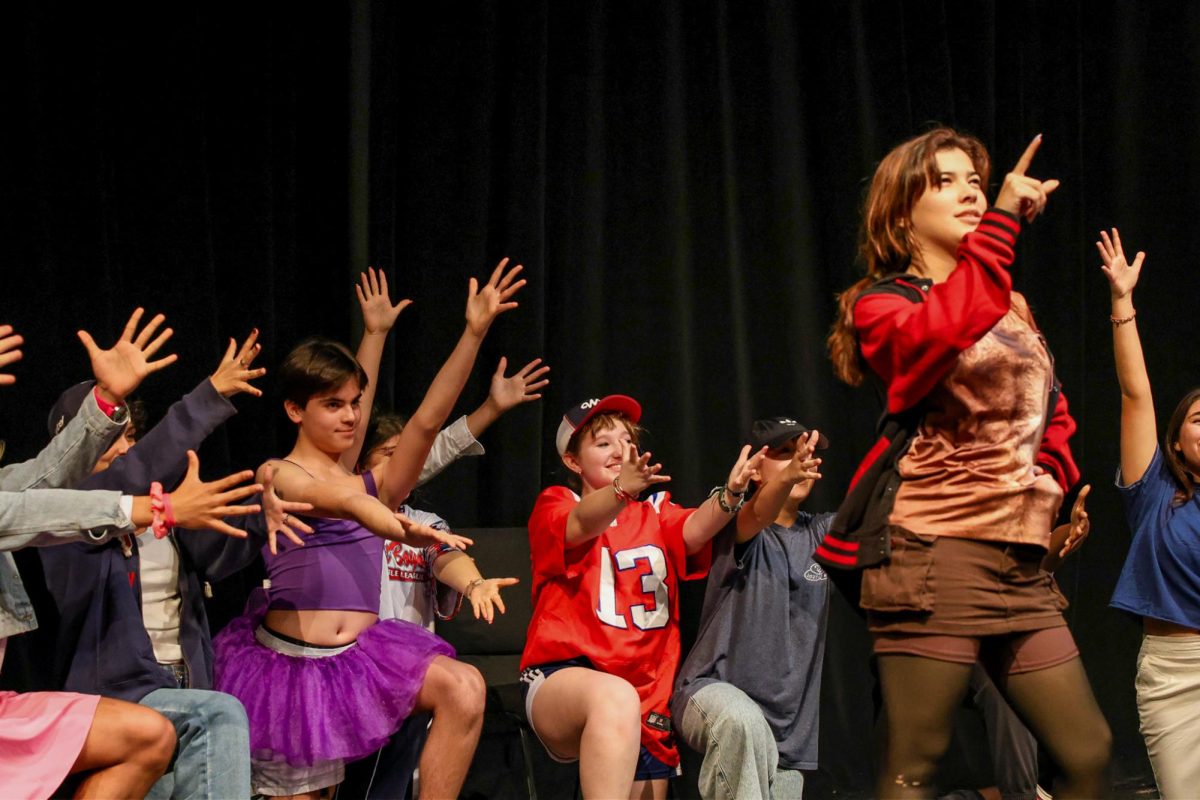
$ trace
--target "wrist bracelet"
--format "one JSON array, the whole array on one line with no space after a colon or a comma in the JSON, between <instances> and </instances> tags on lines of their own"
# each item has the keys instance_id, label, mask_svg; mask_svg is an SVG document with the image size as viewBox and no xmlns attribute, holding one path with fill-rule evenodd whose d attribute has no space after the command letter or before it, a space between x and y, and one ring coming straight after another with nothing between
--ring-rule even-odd
<instances>
[{"instance_id":1,"label":"wrist bracelet","mask_svg":"<svg viewBox=\"0 0 1200 800\"><path fill-rule=\"evenodd\" d=\"M612 486L614 493L619 500L628 503L637 502L637 497L623 489L619 483L619 476L613 478Z\"/></svg>"},{"instance_id":2,"label":"wrist bracelet","mask_svg":"<svg viewBox=\"0 0 1200 800\"><path fill-rule=\"evenodd\" d=\"M708 495L711 497L715 497L721 510L729 514L733 514L740 510L745 502L744 491L735 506L728 505L724 498L724 494L727 490L727 486L719 485L713 488Z\"/></svg>"},{"instance_id":3,"label":"wrist bracelet","mask_svg":"<svg viewBox=\"0 0 1200 800\"><path fill-rule=\"evenodd\" d=\"M1136 310L1133 310L1129 316L1122 318L1118 318L1110 315L1110 321L1115 327L1119 327L1132 321L1133 321L1136 316Z\"/></svg>"},{"instance_id":4,"label":"wrist bracelet","mask_svg":"<svg viewBox=\"0 0 1200 800\"><path fill-rule=\"evenodd\" d=\"M471 593L474 589L485 581L484 577L480 577L473 580L468 584L463 593L464 597L470 600Z\"/></svg>"},{"instance_id":5,"label":"wrist bracelet","mask_svg":"<svg viewBox=\"0 0 1200 800\"><path fill-rule=\"evenodd\" d=\"M746 490L736 491L732 489L727 484L723 487L725 492L731 496L740 498L746 495Z\"/></svg>"}]
</instances>

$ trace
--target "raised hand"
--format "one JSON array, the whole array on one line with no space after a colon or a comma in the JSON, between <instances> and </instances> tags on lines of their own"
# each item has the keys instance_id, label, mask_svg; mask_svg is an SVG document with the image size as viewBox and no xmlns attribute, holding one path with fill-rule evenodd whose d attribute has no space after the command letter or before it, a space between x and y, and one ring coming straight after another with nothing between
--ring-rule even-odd
<instances>
[{"instance_id":1,"label":"raised hand","mask_svg":"<svg viewBox=\"0 0 1200 800\"><path fill-rule=\"evenodd\" d=\"M262 391L248 382L267 373L265 368L251 369L250 364L261 351L261 345L256 343L259 332L255 327L240 348L234 339L230 339L227 349L216 371L209 378L214 387L222 396L229 398L240 392L245 392L256 397L262 397Z\"/></svg>"},{"instance_id":2,"label":"raised hand","mask_svg":"<svg viewBox=\"0 0 1200 800\"><path fill-rule=\"evenodd\" d=\"M493 621L495 610L505 614L506 610L499 589L519 583L519 579L514 577L485 579L472 583L467 589L465 597L471 603L475 619L484 618L490 625Z\"/></svg>"},{"instance_id":3,"label":"raised hand","mask_svg":"<svg viewBox=\"0 0 1200 800\"><path fill-rule=\"evenodd\" d=\"M780 479L793 483L819 480L822 476L819 469L823 459L812 456L819 441L819 432L814 430L801 435L797 438L796 448L790 461L780 473Z\"/></svg>"},{"instance_id":4,"label":"raised hand","mask_svg":"<svg viewBox=\"0 0 1200 800\"><path fill-rule=\"evenodd\" d=\"M245 515L258 513L261 509L257 504L237 506L237 502L262 491L262 484L244 484L253 478L254 473L248 470L233 474L212 482L203 482L199 475L199 461L195 452L191 450L187 451L188 467L184 480L169 496L176 525L187 528L213 530L238 538L246 538L246 532L232 527L223 521L224 517Z\"/></svg>"},{"instance_id":5,"label":"raised hand","mask_svg":"<svg viewBox=\"0 0 1200 800\"><path fill-rule=\"evenodd\" d=\"M752 477L758 474L768 448L765 446L755 453L751 454L751 445L744 445L730 473L725 488L730 492L740 495L744 493Z\"/></svg>"},{"instance_id":6,"label":"raised hand","mask_svg":"<svg viewBox=\"0 0 1200 800\"><path fill-rule=\"evenodd\" d=\"M1080 491L1072 508L1069 535L1058 555L1060 559L1065 557L1079 548L1083 544L1090 532L1090 521L1085 506L1086 498L1090 492L1091 487L1088 483Z\"/></svg>"},{"instance_id":7,"label":"raised hand","mask_svg":"<svg viewBox=\"0 0 1200 800\"><path fill-rule=\"evenodd\" d=\"M87 351L101 397L107 402L116 405L122 404L125 398L137 388L145 377L175 362L178 355L172 354L154 361L149 360L173 334L172 328L167 328L155 338L151 339L165 319L164 315L158 314L138 333L137 327L144 312L143 308L137 308L130 317L119 340L109 350L101 350L89 333L83 330L78 331L77 336Z\"/></svg>"},{"instance_id":8,"label":"raised hand","mask_svg":"<svg viewBox=\"0 0 1200 800\"><path fill-rule=\"evenodd\" d=\"M1059 187L1060 181L1055 178L1043 181L1030 177L1026 174L1042 140L1042 135L1038 134L1030 143L1011 172L1006 175L995 203L996 207L1022 217L1031 222L1044 211L1049 195Z\"/></svg>"},{"instance_id":9,"label":"raised hand","mask_svg":"<svg viewBox=\"0 0 1200 800\"><path fill-rule=\"evenodd\" d=\"M476 278L472 277L469 282L469 292L466 313L468 329L477 336L482 337L499 314L517 307L518 303L510 300L527 281L515 279L524 267L518 265L506 271L509 260L506 256L498 264L487 283L481 289Z\"/></svg>"},{"instance_id":10,"label":"raised hand","mask_svg":"<svg viewBox=\"0 0 1200 800\"><path fill-rule=\"evenodd\" d=\"M404 299L395 305L391 304L386 274L382 269L378 270L370 266L367 272L360 274L360 281L355 287L361 309L365 332L372 334L387 333L394 325L400 313L413 302L409 299Z\"/></svg>"},{"instance_id":11,"label":"raised hand","mask_svg":"<svg viewBox=\"0 0 1200 800\"><path fill-rule=\"evenodd\" d=\"M23 337L13 333L12 325L0 325L0 369L18 361L22 358L23 354L18 348L23 344ZM10 385L15 383L16 377L6 372L0 372L0 385Z\"/></svg>"},{"instance_id":12,"label":"raised hand","mask_svg":"<svg viewBox=\"0 0 1200 800\"><path fill-rule=\"evenodd\" d=\"M540 366L543 359L537 358L530 362L509 378L504 375L507 365L507 358L501 357L498 367L491 379L489 399L495 406L498 412L503 413L523 403L535 401L541 398L539 391L550 382L542 377L551 369L547 366Z\"/></svg>"},{"instance_id":13,"label":"raised hand","mask_svg":"<svg viewBox=\"0 0 1200 800\"><path fill-rule=\"evenodd\" d=\"M1146 253L1139 251L1136 255L1133 263L1129 264L1124 253L1118 230L1113 228L1110 236L1105 230L1100 232L1101 241L1095 242L1103 262L1102 270L1109 281L1113 300L1129 296L1137 284Z\"/></svg>"},{"instance_id":14,"label":"raised hand","mask_svg":"<svg viewBox=\"0 0 1200 800\"><path fill-rule=\"evenodd\" d=\"M273 556L277 554L277 535L282 534L299 547L304 545L302 538L297 535L297 531L307 534L313 534L312 528L292 514L312 511L313 506L309 503L283 501L275 492L273 487L274 467L269 465L264 469L262 483L263 489L262 500L263 512L266 524L269 550Z\"/></svg>"},{"instance_id":15,"label":"raised hand","mask_svg":"<svg viewBox=\"0 0 1200 800\"><path fill-rule=\"evenodd\" d=\"M473 544L473 540L453 533L449 531L441 531L422 523L418 523L400 512L396 512L392 515L399 521L404 531L404 543L416 548L422 548L442 544L461 550Z\"/></svg>"},{"instance_id":16,"label":"raised hand","mask_svg":"<svg viewBox=\"0 0 1200 800\"><path fill-rule=\"evenodd\" d=\"M635 497L652 485L670 481L670 477L661 474L662 464L649 464L652 455L649 451L639 455L637 448L632 442L623 442L622 465L617 481L622 491Z\"/></svg>"}]
</instances>

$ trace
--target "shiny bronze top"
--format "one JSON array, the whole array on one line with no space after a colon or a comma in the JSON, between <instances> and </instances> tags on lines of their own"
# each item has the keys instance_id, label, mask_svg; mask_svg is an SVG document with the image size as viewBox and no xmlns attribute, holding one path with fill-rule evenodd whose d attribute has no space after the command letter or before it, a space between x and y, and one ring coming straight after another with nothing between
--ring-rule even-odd
<instances>
[{"instance_id":1,"label":"shiny bronze top","mask_svg":"<svg viewBox=\"0 0 1200 800\"><path fill-rule=\"evenodd\" d=\"M927 412L909 450L897 465L903 480L890 521L917 533L1047 546L1051 529L1064 495L1051 474L1035 474L1035 462L1045 426L1053 372L1049 353L1033 322L1023 297L1013 292L1011 309L985 336L960 354L954 366L927 398Z\"/></svg>"}]
</instances>

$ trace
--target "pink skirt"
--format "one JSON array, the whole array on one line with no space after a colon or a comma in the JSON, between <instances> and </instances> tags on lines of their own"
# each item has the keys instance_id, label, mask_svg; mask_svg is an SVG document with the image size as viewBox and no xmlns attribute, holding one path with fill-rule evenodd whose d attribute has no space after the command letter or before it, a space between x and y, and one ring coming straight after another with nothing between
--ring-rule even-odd
<instances>
[{"instance_id":1,"label":"pink skirt","mask_svg":"<svg viewBox=\"0 0 1200 800\"><path fill-rule=\"evenodd\" d=\"M37 800L48 798L65 779L80 753L90 730L100 696L60 692L17 693L0 690L0 783L4 797Z\"/></svg>"}]
</instances>

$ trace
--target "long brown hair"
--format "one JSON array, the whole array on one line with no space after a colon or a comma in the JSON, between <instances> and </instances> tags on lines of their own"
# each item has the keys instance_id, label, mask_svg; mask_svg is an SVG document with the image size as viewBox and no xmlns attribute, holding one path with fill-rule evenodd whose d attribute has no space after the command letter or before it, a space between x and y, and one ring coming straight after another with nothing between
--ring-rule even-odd
<instances>
[{"instance_id":1,"label":"long brown hair","mask_svg":"<svg viewBox=\"0 0 1200 800\"><path fill-rule=\"evenodd\" d=\"M1190 469L1175 447L1188 412L1192 405L1200 399L1200 387L1188 392L1180 401L1171 415L1164 437L1162 451L1168 468L1175 479L1177 485L1174 503L1179 506L1191 500L1195 492L1196 482Z\"/></svg>"},{"instance_id":2,"label":"long brown hair","mask_svg":"<svg viewBox=\"0 0 1200 800\"><path fill-rule=\"evenodd\" d=\"M853 318L853 307L862 291L887 274L907 271L918 245L909 223L914 204L929 187L938 185L937 152L960 149L966 153L986 188L989 179L990 159L987 150L978 139L949 128L939 127L904 142L893 149L879 163L867 193L863 209L863 221L860 233L859 256L866 266L866 275L838 295L839 314L826 341L836 377L853 386L861 385L864 376Z\"/></svg>"}]
</instances>

